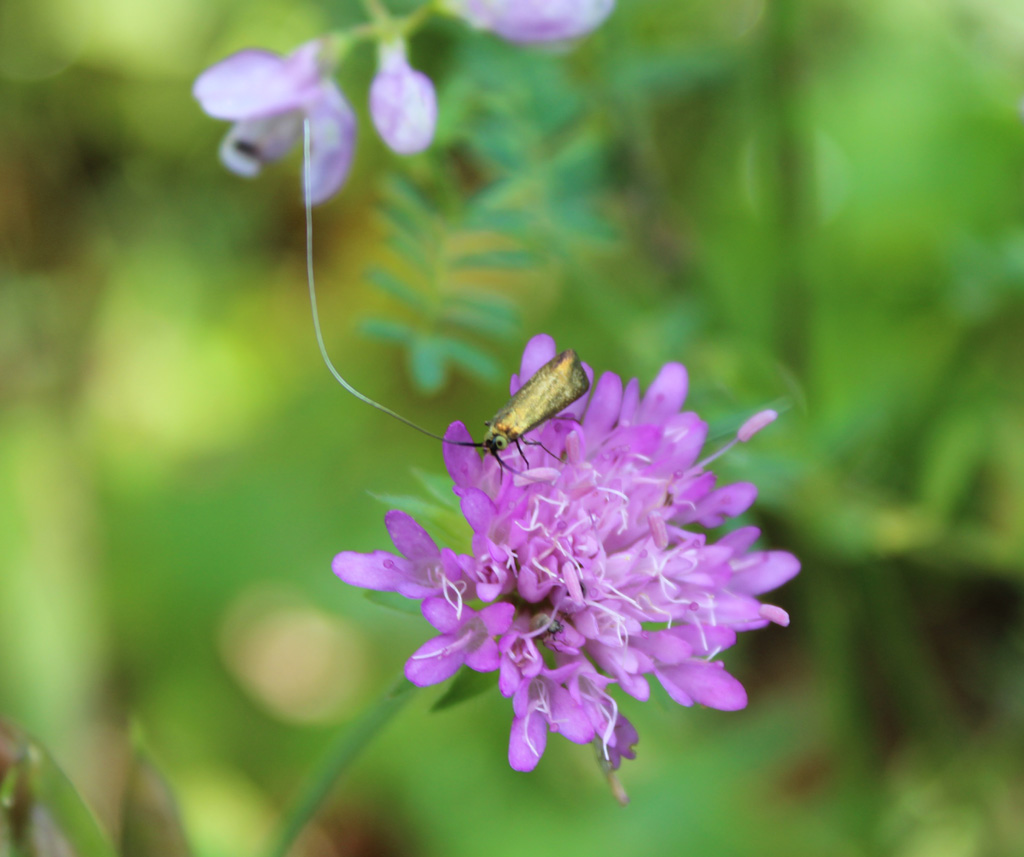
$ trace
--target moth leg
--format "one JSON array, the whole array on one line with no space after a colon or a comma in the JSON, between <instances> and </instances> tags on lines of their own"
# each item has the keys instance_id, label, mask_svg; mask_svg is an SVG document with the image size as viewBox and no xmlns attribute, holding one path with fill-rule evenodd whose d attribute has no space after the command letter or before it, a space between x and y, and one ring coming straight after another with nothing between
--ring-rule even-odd
<instances>
[{"instance_id":1,"label":"moth leg","mask_svg":"<svg viewBox=\"0 0 1024 857\"><path fill-rule=\"evenodd\" d=\"M548 454L548 455L557 460L561 459L553 453L539 441L522 441L528 445L534 445L538 446Z\"/></svg>"},{"instance_id":2,"label":"moth leg","mask_svg":"<svg viewBox=\"0 0 1024 857\"><path fill-rule=\"evenodd\" d=\"M516 439L515 443L520 455L523 459L526 464L528 470L531 466L529 461L526 457L519 439Z\"/></svg>"}]
</instances>

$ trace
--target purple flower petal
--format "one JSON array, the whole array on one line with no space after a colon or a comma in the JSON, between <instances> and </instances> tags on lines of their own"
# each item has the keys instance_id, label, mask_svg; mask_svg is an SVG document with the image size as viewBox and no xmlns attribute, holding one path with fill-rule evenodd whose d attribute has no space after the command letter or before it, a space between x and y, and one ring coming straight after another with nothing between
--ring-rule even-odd
<instances>
[{"instance_id":1,"label":"purple flower petal","mask_svg":"<svg viewBox=\"0 0 1024 857\"><path fill-rule=\"evenodd\" d=\"M644 396L637 413L636 422L659 422L679 412L686 397L688 389L688 378L686 370L680 363L669 363L662 368Z\"/></svg>"},{"instance_id":2,"label":"purple flower petal","mask_svg":"<svg viewBox=\"0 0 1024 857\"><path fill-rule=\"evenodd\" d=\"M479 618L484 624L489 634L496 635L504 634L512 625L515 615L515 606L507 601L484 608L479 614Z\"/></svg>"},{"instance_id":3,"label":"purple flower petal","mask_svg":"<svg viewBox=\"0 0 1024 857\"><path fill-rule=\"evenodd\" d=\"M424 643L406 662L404 672L407 679L412 683L422 688L443 682L455 674L465 661L465 652L460 649L453 649L448 645L456 641L451 634L437 637Z\"/></svg>"},{"instance_id":4,"label":"purple flower petal","mask_svg":"<svg viewBox=\"0 0 1024 857\"><path fill-rule=\"evenodd\" d=\"M476 533L484 533L488 532L497 511L495 504L482 490L474 489L460 489L461 498L460 507L467 522Z\"/></svg>"},{"instance_id":5,"label":"purple flower petal","mask_svg":"<svg viewBox=\"0 0 1024 857\"><path fill-rule=\"evenodd\" d=\"M656 675L673 700L688 707L695 702L711 708L728 711L739 710L747 705L747 695L741 684L722 668L722 664L718 662L691 661L686 663L657 670Z\"/></svg>"},{"instance_id":6,"label":"purple flower petal","mask_svg":"<svg viewBox=\"0 0 1024 857\"><path fill-rule=\"evenodd\" d=\"M756 595L775 589L796 576L800 569L800 561L790 553L782 551L769 551L751 554L743 558L742 565L734 568L735 574L730 584L730 589L735 592Z\"/></svg>"},{"instance_id":7,"label":"purple flower petal","mask_svg":"<svg viewBox=\"0 0 1024 857\"><path fill-rule=\"evenodd\" d=\"M625 386L623 393L621 410L619 420L619 425L629 425L633 423L639 404L639 384L638 379L634 378L629 380Z\"/></svg>"},{"instance_id":8,"label":"purple flower petal","mask_svg":"<svg viewBox=\"0 0 1024 857\"><path fill-rule=\"evenodd\" d=\"M541 715L532 712L520 717L514 717L510 733L509 752L509 764L515 770L522 772L532 771L538 763L546 748L547 732L547 724Z\"/></svg>"},{"instance_id":9,"label":"purple flower petal","mask_svg":"<svg viewBox=\"0 0 1024 857\"><path fill-rule=\"evenodd\" d=\"M385 516L385 524L394 545L406 558L416 561L438 559L441 554L436 544L423 527L418 524L409 514L399 510L391 510Z\"/></svg>"},{"instance_id":10,"label":"purple flower petal","mask_svg":"<svg viewBox=\"0 0 1024 857\"><path fill-rule=\"evenodd\" d=\"M351 585L378 591L397 591L406 597L418 599L437 594L438 588L424 585L416 580L414 568L407 560L384 551L376 551L370 554L351 552L341 552L333 559L333 571L341 579Z\"/></svg>"},{"instance_id":11,"label":"purple flower petal","mask_svg":"<svg viewBox=\"0 0 1024 857\"><path fill-rule=\"evenodd\" d=\"M706 440L708 429L708 425L693 412L676 413L665 420L664 438L669 447L666 451L665 464L675 470L685 470L694 464Z\"/></svg>"},{"instance_id":12,"label":"purple flower petal","mask_svg":"<svg viewBox=\"0 0 1024 857\"><path fill-rule=\"evenodd\" d=\"M547 334L538 334L529 340L525 347L518 376L514 378L510 391L512 395L544 365L557 355L554 339Z\"/></svg>"},{"instance_id":13,"label":"purple flower petal","mask_svg":"<svg viewBox=\"0 0 1024 857\"><path fill-rule=\"evenodd\" d=\"M334 195L343 185L348 175L354 154L356 135L356 116L338 87L329 82L323 84L317 98L308 104L307 113L310 124L311 155L310 160L310 200L312 204L319 204Z\"/></svg>"},{"instance_id":14,"label":"purple flower petal","mask_svg":"<svg viewBox=\"0 0 1024 857\"><path fill-rule=\"evenodd\" d=\"M320 87L320 77L315 66L289 64L286 59L267 51L255 49L247 49L231 55L200 74L193 86L193 94L205 112L216 118L232 120L256 119L298 109Z\"/></svg>"},{"instance_id":15,"label":"purple flower petal","mask_svg":"<svg viewBox=\"0 0 1024 857\"><path fill-rule=\"evenodd\" d=\"M459 616L455 608L444 599L437 597L430 597L425 600L421 606L421 611L425 619L437 630L444 634L453 634L460 629L473 611L465 610L466 616Z\"/></svg>"},{"instance_id":16,"label":"purple flower petal","mask_svg":"<svg viewBox=\"0 0 1024 857\"><path fill-rule=\"evenodd\" d=\"M231 171L244 177L254 177L259 173L263 165L279 159L293 147L302 136L302 113L290 112L269 117L243 121L236 123L222 141L219 151L221 161Z\"/></svg>"},{"instance_id":17,"label":"purple flower petal","mask_svg":"<svg viewBox=\"0 0 1024 857\"><path fill-rule=\"evenodd\" d=\"M370 113L377 131L391 149L401 155L410 155L425 150L432 142L437 118L437 102L433 84L426 75L411 68L405 56L404 46L384 53L380 69L372 82L369 95Z\"/></svg>"},{"instance_id":18,"label":"purple flower petal","mask_svg":"<svg viewBox=\"0 0 1024 857\"><path fill-rule=\"evenodd\" d=\"M635 727L620 713L617 719L612 738L608 743L607 748L608 760L612 770L618 769L623 758L632 759L636 758L635 746L640 739Z\"/></svg>"},{"instance_id":19,"label":"purple flower petal","mask_svg":"<svg viewBox=\"0 0 1024 857\"><path fill-rule=\"evenodd\" d=\"M572 699L571 695L567 689L561 686L555 686L551 695L552 705L552 714L549 722L551 730L557 732L574 743L581 744L590 742L594 737L594 729L584 709Z\"/></svg>"},{"instance_id":20,"label":"purple flower petal","mask_svg":"<svg viewBox=\"0 0 1024 857\"><path fill-rule=\"evenodd\" d=\"M444 436L447 442L443 444L443 456L446 468L456 486L469 486L476 487L482 479L483 468L480 456L473 447L457 445L474 442L471 436L461 421L450 424Z\"/></svg>"},{"instance_id":21,"label":"purple flower petal","mask_svg":"<svg viewBox=\"0 0 1024 857\"><path fill-rule=\"evenodd\" d=\"M490 672L498 669L500 665L500 653L496 642L491 639L486 639L475 650L466 653L465 665L477 672Z\"/></svg>"},{"instance_id":22,"label":"purple flower petal","mask_svg":"<svg viewBox=\"0 0 1024 857\"><path fill-rule=\"evenodd\" d=\"M594 388L583 421L584 430L590 438L599 442L615 425L618 418L622 400L622 382L619 376L613 373L604 373Z\"/></svg>"},{"instance_id":23,"label":"purple flower petal","mask_svg":"<svg viewBox=\"0 0 1024 857\"><path fill-rule=\"evenodd\" d=\"M721 525L726 518L736 517L746 511L753 503L757 495L757 487L752 483L741 483L726 486L712 492L697 504L697 508L691 518L706 527L716 527Z\"/></svg>"},{"instance_id":24,"label":"purple flower petal","mask_svg":"<svg viewBox=\"0 0 1024 857\"><path fill-rule=\"evenodd\" d=\"M672 629L674 634L691 646L694 655L700 657L712 656L731 647L736 642L736 632L731 628L720 625L682 625Z\"/></svg>"},{"instance_id":25,"label":"purple flower petal","mask_svg":"<svg viewBox=\"0 0 1024 857\"><path fill-rule=\"evenodd\" d=\"M508 41L520 43L558 42L578 38L590 32L602 23L614 7L614 0L449 0L449 6L476 27L492 31Z\"/></svg>"},{"instance_id":26,"label":"purple flower petal","mask_svg":"<svg viewBox=\"0 0 1024 857\"><path fill-rule=\"evenodd\" d=\"M739 528L728 533L718 541L718 545L731 547L737 555L741 554L750 549L756 542L760 535L760 531L757 527L751 526Z\"/></svg>"}]
</instances>

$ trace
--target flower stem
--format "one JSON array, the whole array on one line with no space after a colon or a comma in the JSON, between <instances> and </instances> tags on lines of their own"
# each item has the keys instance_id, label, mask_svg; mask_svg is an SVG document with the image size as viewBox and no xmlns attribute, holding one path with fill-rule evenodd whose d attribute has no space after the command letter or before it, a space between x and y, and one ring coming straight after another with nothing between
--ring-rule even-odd
<instances>
[{"instance_id":1,"label":"flower stem","mask_svg":"<svg viewBox=\"0 0 1024 857\"><path fill-rule=\"evenodd\" d=\"M390 19L390 14L386 8L380 0L363 0L363 6L373 21L386 21Z\"/></svg>"},{"instance_id":2,"label":"flower stem","mask_svg":"<svg viewBox=\"0 0 1024 857\"><path fill-rule=\"evenodd\" d=\"M306 784L300 797L283 821L282 826L272 846L266 853L268 857L285 857L302 831L313 818L331 793L338 781L375 735L402 707L412 696L413 685L402 676L384 694L373 708L367 711L359 720L343 731L323 760L320 769L312 774Z\"/></svg>"}]
</instances>

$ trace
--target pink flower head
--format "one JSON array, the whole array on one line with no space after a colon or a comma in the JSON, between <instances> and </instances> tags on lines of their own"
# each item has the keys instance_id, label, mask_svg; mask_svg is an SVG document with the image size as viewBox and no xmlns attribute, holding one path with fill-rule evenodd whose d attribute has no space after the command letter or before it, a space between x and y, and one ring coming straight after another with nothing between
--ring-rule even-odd
<instances>
[{"instance_id":1,"label":"pink flower head","mask_svg":"<svg viewBox=\"0 0 1024 857\"><path fill-rule=\"evenodd\" d=\"M406 675L419 686L443 681L463 663L479 671L499 670L499 690L514 706L508 761L517 770L532 770L543 754L549 731L579 743L596 741L610 770L634 755L637 732L621 714L612 687L639 700L648 699L652 678L678 703L735 711L747 705L746 691L717 658L741 632L790 621L785 611L757 597L796 576L800 564L789 552L753 550L760 531L747 525L715 539L708 531L747 510L757 493L750 482L719 486L708 464L722 452L700 459L708 427L694 412L681 410L687 391L687 372L679 363L666 364L643 396L635 379L624 384L616 374L606 373L591 386L590 394L526 435L522 454L514 445L500 454L501 462L465 446L445 445L444 458L472 533L472 553L441 552L409 516L390 511L387 524L402 555L341 553L333 568L344 581L369 588L392 590L423 601L423 614L442 634L425 644L406 664ZM556 354L554 340L542 334L528 342L512 392ZM747 421L735 442L748 440L774 416L766 413ZM445 437L450 441L471 441L462 423L453 423Z\"/></svg>"},{"instance_id":2,"label":"pink flower head","mask_svg":"<svg viewBox=\"0 0 1024 857\"><path fill-rule=\"evenodd\" d=\"M466 20L477 28L491 31L507 41L521 43L559 42L581 37L596 29L608 16L614 8L615 0L445 0L450 11Z\"/></svg>"},{"instance_id":3,"label":"pink flower head","mask_svg":"<svg viewBox=\"0 0 1024 857\"><path fill-rule=\"evenodd\" d=\"M225 166L237 174L247 177L257 176L263 166L284 156L303 136L303 119L310 121L310 145L311 201L315 204L325 201L340 189L348 174L354 152L357 119L345 97L330 77L331 63L325 57L326 39L318 39L303 44L286 58L257 48L239 51L204 71L195 81L192 92L205 112L216 118L235 121L220 147L220 157Z\"/></svg>"},{"instance_id":4,"label":"pink flower head","mask_svg":"<svg viewBox=\"0 0 1024 857\"><path fill-rule=\"evenodd\" d=\"M434 87L429 77L409 66L404 41L381 46L379 68L371 86L369 96L370 113L377 131L388 146L398 154L408 155L417 153L427 148L433 139L437 116L437 105Z\"/></svg>"}]
</instances>

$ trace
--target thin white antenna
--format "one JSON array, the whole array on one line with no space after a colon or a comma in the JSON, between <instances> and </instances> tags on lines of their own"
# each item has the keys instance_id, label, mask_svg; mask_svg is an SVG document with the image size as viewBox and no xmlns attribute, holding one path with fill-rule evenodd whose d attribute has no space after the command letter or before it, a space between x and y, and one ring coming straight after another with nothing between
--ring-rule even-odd
<instances>
[{"instance_id":1,"label":"thin white antenna","mask_svg":"<svg viewBox=\"0 0 1024 857\"><path fill-rule=\"evenodd\" d=\"M306 256L307 278L314 328L317 342L323 361L333 376L343 388L358 399L387 414L416 430L432 438L454 445L480 447L482 444L452 441L425 429L387 407L371 399L357 390L348 383L336 368L328 355L321 330L315 288L313 257L313 235L311 193L310 123L308 119L303 120L303 160L304 194L306 229Z\"/></svg>"}]
</instances>

